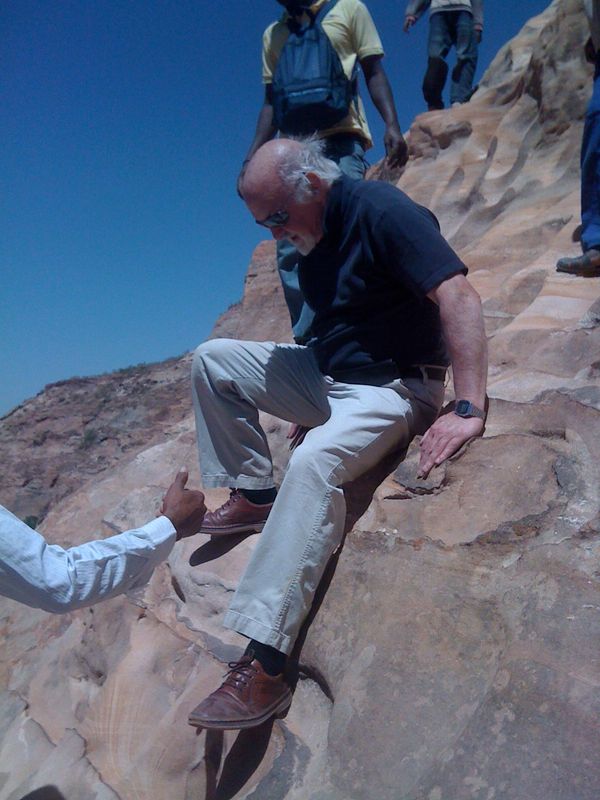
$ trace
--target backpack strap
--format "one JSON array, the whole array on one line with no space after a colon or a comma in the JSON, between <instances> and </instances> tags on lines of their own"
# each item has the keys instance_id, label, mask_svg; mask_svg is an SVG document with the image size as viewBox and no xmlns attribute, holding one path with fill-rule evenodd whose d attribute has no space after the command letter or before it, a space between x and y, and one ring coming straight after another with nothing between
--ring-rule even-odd
<instances>
[{"instance_id":1,"label":"backpack strap","mask_svg":"<svg viewBox=\"0 0 600 800\"><path fill-rule=\"evenodd\" d=\"M357 58L355 63L349 80L352 87L353 99L356 107L357 115L359 110L358 105L358 77L359 67ZM337 4L340 0L328 0L320 9L314 19L314 24L319 24L322 28L322 22L324 18Z\"/></svg>"},{"instance_id":2,"label":"backpack strap","mask_svg":"<svg viewBox=\"0 0 600 800\"><path fill-rule=\"evenodd\" d=\"M357 58L352 71L349 81L352 87L353 102L356 110L357 116L359 115L358 96L358 75L359 71L358 58ZM318 24L322 27L322 22L326 15L330 13L340 0L329 0L329 2L324 3L314 18L311 24Z\"/></svg>"},{"instance_id":3,"label":"backpack strap","mask_svg":"<svg viewBox=\"0 0 600 800\"><path fill-rule=\"evenodd\" d=\"M321 23L323 19L333 8L337 4L338 0L330 0L324 4L315 15L309 8L304 9L305 12L309 19L308 25L304 26L294 18L289 15L286 24L291 33L298 33L306 28L312 27L317 24L322 27Z\"/></svg>"},{"instance_id":4,"label":"backpack strap","mask_svg":"<svg viewBox=\"0 0 600 800\"><path fill-rule=\"evenodd\" d=\"M335 7L339 0L330 0L324 4L317 13L314 18L314 24L318 24L321 25L322 21L327 14Z\"/></svg>"}]
</instances>

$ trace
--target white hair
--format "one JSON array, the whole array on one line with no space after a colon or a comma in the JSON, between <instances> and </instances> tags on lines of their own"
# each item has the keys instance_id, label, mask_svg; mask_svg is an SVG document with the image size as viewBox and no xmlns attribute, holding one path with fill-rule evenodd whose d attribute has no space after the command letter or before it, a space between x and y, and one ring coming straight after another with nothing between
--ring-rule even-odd
<instances>
[{"instance_id":1,"label":"white hair","mask_svg":"<svg viewBox=\"0 0 600 800\"><path fill-rule=\"evenodd\" d=\"M313 135L309 137L299 138L293 137L302 147L290 149L278 166L278 172L283 184L293 192L294 199L299 202L304 202L308 200L311 194L311 185L306 176L309 172L317 175L325 184L330 185L342 175L341 169L335 162L324 155L324 141Z\"/></svg>"}]
</instances>

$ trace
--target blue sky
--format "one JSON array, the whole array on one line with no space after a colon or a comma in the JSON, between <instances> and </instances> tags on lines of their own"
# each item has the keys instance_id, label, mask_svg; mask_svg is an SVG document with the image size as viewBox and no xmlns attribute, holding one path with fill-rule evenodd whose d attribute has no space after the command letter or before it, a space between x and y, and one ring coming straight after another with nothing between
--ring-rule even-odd
<instances>
[{"instance_id":1,"label":"blue sky","mask_svg":"<svg viewBox=\"0 0 600 800\"><path fill-rule=\"evenodd\" d=\"M262 30L281 10L274 0L193 0L5 0L0 11L0 63L2 147L0 153L0 337L2 344L0 415L54 381L78 375L90 375L184 353L207 337L218 315L241 296L244 276L253 248L263 236L235 194L235 178L252 136L263 91L260 81L260 45ZM403 131L424 108L420 88L425 62L427 19L422 19L408 36L401 31L405 4L394 0L370 0L368 4L386 48L385 66L394 91ZM477 79L501 46L518 31L526 20L545 9L544 0L488 2ZM376 110L367 102L367 110L376 141L369 160L382 158L382 128Z\"/></svg>"}]
</instances>

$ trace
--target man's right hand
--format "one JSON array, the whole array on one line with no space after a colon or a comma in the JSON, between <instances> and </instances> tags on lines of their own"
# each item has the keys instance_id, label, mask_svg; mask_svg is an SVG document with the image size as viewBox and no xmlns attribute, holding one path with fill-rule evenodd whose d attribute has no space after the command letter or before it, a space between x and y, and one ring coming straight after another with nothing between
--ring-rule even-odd
<instances>
[{"instance_id":1,"label":"man's right hand","mask_svg":"<svg viewBox=\"0 0 600 800\"><path fill-rule=\"evenodd\" d=\"M403 29L405 33L408 33L410 29L416 22L416 17L411 15L407 15L409 16L406 16L404 22Z\"/></svg>"},{"instance_id":2,"label":"man's right hand","mask_svg":"<svg viewBox=\"0 0 600 800\"><path fill-rule=\"evenodd\" d=\"M177 540L196 534L200 529L206 509L203 492L185 489L188 478L188 472L182 468L177 475L174 481L168 489L161 505L160 513L170 519L177 532Z\"/></svg>"},{"instance_id":3,"label":"man's right hand","mask_svg":"<svg viewBox=\"0 0 600 800\"><path fill-rule=\"evenodd\" d=\"M482 436L485 429L485 421L478 418L462 418L451 412L439 416L430 428L423 435L420 445L420 459L417 477L426 479L433 467L438 466L458 451L465 443L474 438Z\"/></svg>"},{"instance_id":4,"label":"man's right hand","mask_svg":"<svg viewBox=\"0 0 600 800\"><path fill-rule=\"evenodd\" d=\"M393 124L386 127L384 135L384 145L386 153L386 158L390 167L395 168L402 167L407 163L409 156L407 144L398 125Z\"/></svg>"}]
</instances>

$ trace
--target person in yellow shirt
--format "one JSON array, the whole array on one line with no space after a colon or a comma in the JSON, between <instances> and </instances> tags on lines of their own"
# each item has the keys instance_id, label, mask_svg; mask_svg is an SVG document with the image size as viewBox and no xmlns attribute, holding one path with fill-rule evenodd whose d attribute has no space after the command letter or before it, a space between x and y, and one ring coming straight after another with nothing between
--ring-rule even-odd
<instances>
[{"instance_id":1,"label":"person in yellow shirt","mask_svg":"<svg viewBox=\"0 0 600 800\"><path fill-rule=\"evenodd\" d=\"M281 19L268 26L263 35L262 56L262 77L265 88L264 102L260 110L255 134L243 164L240 180L247 164L257 149L277 134L273 111L273 79L279 58L290 33L290 25L305 26L326 6L332 6L322 19L322 27L339 57L345 73L350 80L358 63L362 70L370 97L385 123L384 142L387 160L391 167L403 166L408 159L408 149L400 128L391 88L382 63L384 52L379 35L365 3L360 0L319 0L311 3L298 0L277 0L286 9ZM355 178L363 178L367 167L364 155L373 143L360 97L357 92L346 117L332 127L317 131L318 136L325 139L325 155L339 164L343 173ZM313 312L305 303L298 285L298 252L288 240L277 243L278 267L290 315L295 342L302 344L310 340ZM286 130L286 136L307 132Z\"/></svg>"}]
</instances>

